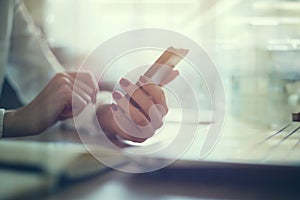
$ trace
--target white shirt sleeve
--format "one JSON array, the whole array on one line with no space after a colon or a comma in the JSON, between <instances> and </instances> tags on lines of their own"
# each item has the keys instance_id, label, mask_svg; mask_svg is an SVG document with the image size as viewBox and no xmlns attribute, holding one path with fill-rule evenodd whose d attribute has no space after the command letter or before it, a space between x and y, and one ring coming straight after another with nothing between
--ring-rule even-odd
<instances>
[{"instance_id":1,"label":"white shirt sleeve","mask_svg":"<svg viewBox=\"0 0 300 200\"><path fill-rule=\"evenodd\" d=\"M0 109L0 140L3 136L3 123L5 111L4 109Z\"/></svg>"},{"instance_id":2,"label":"white shirt sleeve","mask_svg":"<svg viewBox=\"0 0 300 200\"><path fill-rule=\"evenodd\" d=\"M12 85L21 101L25 104L30 102L45 86L55 73L63 71L63 69L54 56L48 47L48 46L40 31L35 27L34 23L22 1L15 1L17 2L15 6L10 46L10 50L6 75L11 85Z\"/></svg>"},{"instance_id":3,"label":"white shirt sleeve","mask_svg":"<svg viewBox=\"0 0 300 200\"><path fill-rule=\"evenodd\" d=\"M15 2L11 1L9 5L14 4L13 13L13 17L7 18L7 23L11 23L11 32L8 39L9 47L7 65L5 75L8 80L16 92L22 103L26 104L33 100L45 86L55 73L64 71L63 67L58 62L48 47L46 42L42 37L41 32L35 27L34 23L27 10L23 2L16 0ZM5 113L5 110L0 108L0 138L3 138L3 121Z\"/></svg>"}]
</instances>

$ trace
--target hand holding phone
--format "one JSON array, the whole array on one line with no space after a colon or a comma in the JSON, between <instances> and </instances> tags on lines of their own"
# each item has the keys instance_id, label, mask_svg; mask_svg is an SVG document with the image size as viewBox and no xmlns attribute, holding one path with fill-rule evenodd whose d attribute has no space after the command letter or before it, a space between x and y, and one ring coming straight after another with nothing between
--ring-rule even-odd
<instances>
[{"instance_id":1,"label":"hand holding phone","mask_svg":"<svg viewBox=\"0 0 300 200\"><path fill-rule=\"evenodd\" d=\"M111 114L105 115L98 115L98 119L104 131L114 133L119 137L126 140L130 140L136 142L142 142L154 135L156 130L160 128L163 124L163 118L166 114L168 110L166 99L161 87L170 74L174 72L173 69L183 58L188 53L188 49L178 49L171 47L164 52L144 74L136 84L125 78L120 79L120 85L125 94L119 91L114 91L113 94L114 103L109 106ZM101 114L105 113L105 106L102 113L100 109Z\"/></svg>"}]
</instances>

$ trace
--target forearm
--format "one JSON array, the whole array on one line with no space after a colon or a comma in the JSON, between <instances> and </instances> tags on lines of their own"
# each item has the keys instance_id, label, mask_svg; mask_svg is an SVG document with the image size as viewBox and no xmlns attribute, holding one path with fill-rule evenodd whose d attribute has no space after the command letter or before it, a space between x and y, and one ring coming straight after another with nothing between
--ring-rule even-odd
<instances>
[{"instance_id":1,"label":"forearm","mask_svg":"<svg viewBox=\"0 0 300 200\"><path fill-rule=\"evenodd\" d=\"M3 120L3 137L19 137L31 135L34 135L36 131L35 132L32 126L31 128L31 125L28 120L29 119L30 121L30 116L28 116L25 118L18 115L18 111L16 110L9 110L5 112Z\"/></svg>"},{"instance_id":2,"label":"forearm","mask_svg":"<svg viewBox=\"0 0 300 200\"><path fill-rule=\"evenodd\" d=\"M12 137L18 134L18 130L16 129L20 126L15 125L17 124L15 118L15 110L8 110L10 111L5 111L5 113L3 117L3 137Z\"/></svg>"}]
</instances>

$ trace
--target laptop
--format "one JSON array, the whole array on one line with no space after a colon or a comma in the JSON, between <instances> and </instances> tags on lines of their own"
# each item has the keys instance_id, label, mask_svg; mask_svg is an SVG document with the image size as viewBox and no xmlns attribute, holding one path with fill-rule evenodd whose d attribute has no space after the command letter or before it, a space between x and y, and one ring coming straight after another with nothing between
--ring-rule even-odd
<instances>
[{"instance_id":1,"label":"laptop","mask_svg":"<svg viewBox=\"0 0 300 200\"><path fill-rule=\"evenodd\" d=\"M136 172L151 171L158 170L160 176L169 177L179 177L190 180L203 176L203 172L209 171L214 174L219 174L219 177L226 175L229 179L233 176L241 176L248 179L256 179L268 177L269 181L273 180L277 177L286 180L297 180L300 176L300 122L292 121L281 128L277 129L270 129L266 127L245 123L233 118L227 118L223 126L222 131L215 143L207 155L201 157L201 149L203 146L211 125L210 117L199 119L201 120L181 123L174 119L174 113L171 118L166 120L165 128L162 132L161 136L151 139L142 147L129 147L127 150L133 163L141 168L135 167ZM179 130L181 126L194 127L198 128L191 141L187 142L182 139L176 140L176 130ZM180 133L188 136L191 132ZM164 139L156 139L160 137L164 137ZM156 140L165 141L160 143ZM210 116L208 112L205 116ZM184 143L185 147L180 147ZM178 153L178 150L183 152ZM192 131L196 130L191 128Z\"/></svg>"}]
</instances>

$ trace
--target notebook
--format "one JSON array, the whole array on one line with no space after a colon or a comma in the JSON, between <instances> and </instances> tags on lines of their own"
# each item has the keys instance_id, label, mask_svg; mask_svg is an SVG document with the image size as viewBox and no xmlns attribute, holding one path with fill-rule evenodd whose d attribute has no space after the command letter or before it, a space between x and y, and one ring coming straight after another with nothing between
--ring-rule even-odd
<instances>
[{"instance_id":1,"label":"notebook","mask_svg":"<svg viewBox=\"0 0 300 200\"><path fill-rule=\"evenodd\" d=\"M0 183L0 199L11 199L23 197L30 197L54 191L62 187L111 170L111 168L101 163L92 155L88 152L82 144L59 142L45 142L29 141L3 140L0 143L0 176L2 181ZM125 158L120 151L107 148L99 145L92 150L94 154L100 153L108 157L112 166L120 166L127 163Z\"/></svg>"}]
</instances>

